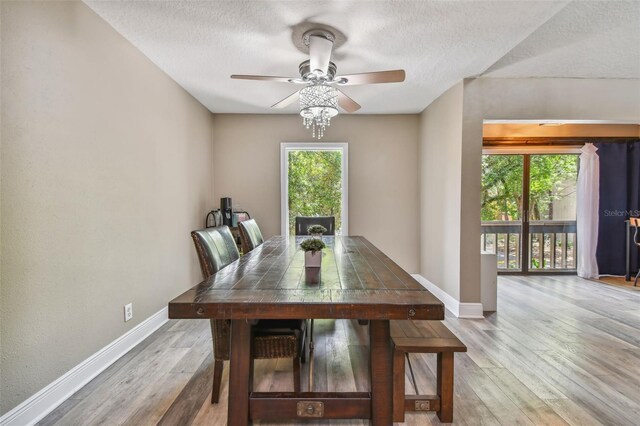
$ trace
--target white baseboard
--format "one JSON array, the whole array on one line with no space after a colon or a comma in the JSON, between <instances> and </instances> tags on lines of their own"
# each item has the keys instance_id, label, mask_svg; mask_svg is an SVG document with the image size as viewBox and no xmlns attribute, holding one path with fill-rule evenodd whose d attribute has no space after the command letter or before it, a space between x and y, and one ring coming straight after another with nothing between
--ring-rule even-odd
<instances>
[{"instance_id":1,"label":"white baseboard","mask_svg":"<svg viewBox=\"0 0 640 426\"><path fill-rule=\"evenodd\" d=\"M459 303L459 312L457 316L460 318L471 319L483 319L484 317L483 311L483 307L482 303Z\"/></svg>"},{"instance_id":2,"label":"white baseboard","mask_svg":"<svg viewBox=\"0 0 640 426\"><path fill-rule=\"evenodd\" d=\"M444 303L445 307L457 317L459 318L474 319L480 319L484 318L483 314L482 303L462 303L457 300L446 292L419 274L412 274L412 277Z\"/></svg>"},{"instance_id":3,"label":"white baseboard","mask_svg":"<svg viewBox=\"0 0 640 426\"><path fill-rule=\"evenodd\" d=\"M164 308L150 317L73 368L0 418L0 426L29 426L36 423L52 411L77 391L147 337L168 321L168 307Z\"/></svg>"}]
</instances>

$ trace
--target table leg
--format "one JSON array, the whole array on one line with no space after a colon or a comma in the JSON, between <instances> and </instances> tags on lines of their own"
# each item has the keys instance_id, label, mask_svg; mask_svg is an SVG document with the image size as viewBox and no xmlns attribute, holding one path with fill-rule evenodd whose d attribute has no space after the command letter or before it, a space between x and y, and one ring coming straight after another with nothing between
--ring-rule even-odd
<instances>
[{"instance_id":1,"label":"table leg","mask_svg":"<svg viewBox=\"0 0 640 426\"><path fill-rule=\"evenodd\" d=\"M392 402L393 398L392 391L392 384L393 380L392 371L392 350L390 336L390 324L389 320L372 320L370 323L370 369L371 391L371 417L372 425L383 425L387 426L393 424L392 415L393 411Z\"/></svg>"},{"instance_id":2,"label":"table leg","mask_svg":"<svg viewBox=\"0 0 640 426\"><path fill-rule=\"evenodd\" d=\"M441 422L446 423L451 423L453 418L453 397L454 375L454 352L437 353L437 393L440 399L440 409L436 412Z\"/></svg>"},{"instance_id":3,"label":"table leg","mask_svg":"<svg viewBox=\"0 0 640 426\"><path fill-rule=\"evenodd\" d=\"M248 425L249 419L249 402L250 382L252 374L251 349L251 325L245 320L231 320L231 327L230 358L229 383L228 408L228 426L243 426Z\"/></svg>"}]
</instances>

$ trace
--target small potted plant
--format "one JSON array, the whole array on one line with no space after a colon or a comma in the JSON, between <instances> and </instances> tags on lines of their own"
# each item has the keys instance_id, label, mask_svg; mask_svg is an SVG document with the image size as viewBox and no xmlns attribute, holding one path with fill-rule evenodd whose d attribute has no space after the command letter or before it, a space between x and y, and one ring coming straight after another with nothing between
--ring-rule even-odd
<instances>
[{"instance_id":1,"label":"small potted plant","mask_svg":"<svg viewBox=\"0 0 640 426\"><path fill-rule=\"evenodd\" d=\"M302 241L300 246L305 252L305 268L320 268L321 264L322 256L322 251L326 246L324 242L320 239L314 238L310 238Z\"/></svg>"},{"instance_id":2,"label":"small potted plant","mask_svg":"<svg viewBox=\"0 0 640 426\"><path fill-rule=\"evenodd\" d=\"M322 234L328 230L323 226L318 224L314 224L314 225L309 226L307 230L309 234L313 237L317 238L322 237Z\"/></svg>"}]
</instances>

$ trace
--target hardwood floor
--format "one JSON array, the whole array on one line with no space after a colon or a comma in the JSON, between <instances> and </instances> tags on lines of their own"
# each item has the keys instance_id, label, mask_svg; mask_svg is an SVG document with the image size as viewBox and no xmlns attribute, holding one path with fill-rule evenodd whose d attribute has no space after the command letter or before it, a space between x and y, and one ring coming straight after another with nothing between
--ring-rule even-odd
<instances>
[{"instance_id":1,"label":"hardwood floor","mask_svg":"<svg viewBox=\"0 0 640 426\"><path fill-rule=\"evenodd\" d=\"M548 425L638 425L640 419L640 293L568 276L510 277L499 278L499 312L488 315L484 320L460 320L447 313L446 323L468 347L468 352L455 354L455 424ZM211 337L207 320L181 320L168 323L70 398L42 421L40 425L156 425L221 425L226 423L228 364L224 370L220 404L210 404L212 372ZM363 391L368 389L367 329L353 321L324 321L315 323L316 360L314 377L316 390ZM261 391L292 390L291 363L287 360L256 361L255 389ZM435 355L413 354L412 362L420 393L435 393ZM434 412L406 415L407 425L440 424ZM329 421L306 424L341 425L364 425L366 421ZM407 379L407 393L413 393L411 382ZM302 384L305 390L308 380L304 378Z\"/></svg>"}]
</instances>

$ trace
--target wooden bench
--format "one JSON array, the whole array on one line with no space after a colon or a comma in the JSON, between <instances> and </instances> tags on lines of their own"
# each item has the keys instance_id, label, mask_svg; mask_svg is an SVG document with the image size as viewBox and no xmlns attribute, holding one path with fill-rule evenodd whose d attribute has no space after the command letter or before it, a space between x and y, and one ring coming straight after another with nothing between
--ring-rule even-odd
<instances>
[{"instance_id":1,"label":"wooden bench","mask_svg":"<svg viewBox=\"0 0 640 426\"><path fill-rule=\"evenodd\" d=\"M405 411L436 411L441 422L447 423L452 422L453 411L454 356L454 352L467 352L466 346L440 321L422 321L400 320L391 322L391 336L394 344L393 373L393 422L404 422ZM409 362L408 353L437 353L437 395L430 396L419 394L410 362L409 365L416 395L405 395L405 357Z\"/></svg>"}]
</instances>

